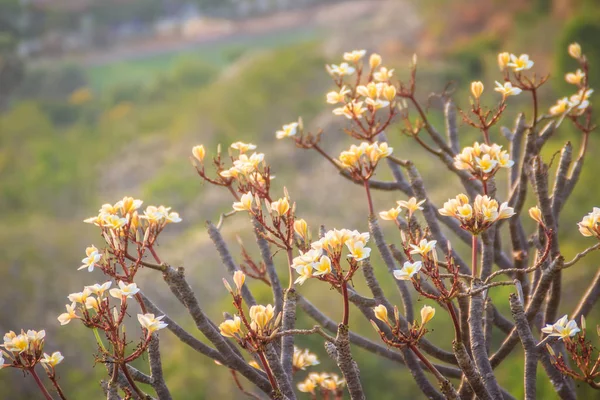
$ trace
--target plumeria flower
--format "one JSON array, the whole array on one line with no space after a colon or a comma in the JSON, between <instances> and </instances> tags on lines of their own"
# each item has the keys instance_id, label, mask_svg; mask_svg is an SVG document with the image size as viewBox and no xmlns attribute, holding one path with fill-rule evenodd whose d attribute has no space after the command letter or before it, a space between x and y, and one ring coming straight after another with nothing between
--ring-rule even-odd
<instances>
[{"instance_id":1,"label":"plumeria flower","mask_svg":"<svg viewBox=\"0 0 600 400\"><path fill-rule=\"evenodd\" d=\"M139 314L137 315L139 323L143 328L147 330L149 336L154 332L158 330L163 329L169 325L163 322L162 323L163 316L156 317L151 313L144 314Z\"/></svg>"},{"instance_id":2,"label":"plumeria flower","mask_svg":"<svg viewBox=\"0 0 600 400\"><path fill-rule=\"evenodd\" d=\"M294 346L293 361L293 366L294 370L303 370L307 367L316 365L320 364L319 360L315 354L311 353L306 349L302 350Z\"/></svg>"},{"instance_id":3,"label":"plumeria flower","mask_svg":"<svg viewBox=\"0 0 600 400\"><path fill-rule=\"evenodd\" d=\"M421 326L425 325L434 317L435 313L435 308L431 307L432 306L425 305L421 310L420 315L421 313Z\"/></svg>"},{"instance_id":4,"label":"plumeria flower","mask_svg":"<svg viewBox=\"0 0 600 400\"><path fill-rule=\"evenodd\" d=\"M581 47L577 42L570 44L568 48L568 52L570 56L576 59L580 59L582 55L582 52Z\"/></svg>"},{"instance_id":5,"label":"plumeria flower","mask_svg":"<svg viewBox=\"0 0 600 400\"><path fill-rule=\"evenodd\" d=\"M236 211L251 211L254 197L251 192L242 195L239 202L234 202L233 205L233 209Z\"/></svg>"},{"instance_id":6,"label":"plumeria flower","mask_svg":"<svg viewBox=\"0 0 600 400\"><path fill-rule=\"evenodd\" d=\"M229 319L225 321L219 325L219 329L222 336L227 337L233 337L241 331L241 320L239 316L235 315L233 319Z\"/></svg>"},{"instance_id":7,"label":"plumeria flower","mask_svg":"<svg viewBox=\"0 0 600 400\"><path fill-rule=\"evenodd\" d=\"M336 391L342 388L345 384L345 380L341 379L337 374L331 374L321 383L321 387L328 390L332 391Z\"/></svg>"},{"instance_id":8,"label":"plumeria flower","mask_svg":"<svg viewBox=\"0 0 600 400\"><path fill-rule=\"evenodd\" d=\"M21 353L28 350L30 345L29 339L27 335L22 333L22 334L17 335L12 331L4 336L4 342L3 346L7 351L12 352Z\"/></svg>"},{"instance_id":9,"label":"plumeria flower","mask_svg":"<svg viewBox=\"0 0 600 400\"><path fill-rule=\"evenodd\" d=\"M356 88L356 91L358 94L367 98L375 99L379 97L381 95L382 87L382 83L379 83L371 82L366 85L361 85Z\"/></svg>"},{"instance_id":10,"label":"plumeria flower","mask_svg":"<svg viewBox=\"0 0 600 400\"><path fill-rule=\"evenodd\" d=\"M348 103L343 107L337 108L332 111L334 115L342 116L342 115L349 119L360 119L367 110L363 106L363 102L354 100L350 103Z\"/></svg>"},{"instance_id":11,"label":"plumeria flower","mask_svg":"<svg viewBox=\"0 0 600 400\"><path fill-rule=\"evenodd\" d=\"M46 353L44 353L44 358L41 359L40 362L50 366L54 368L55 367L60 363L61 363L64 358L60 352L55 352L50 355Z\"/></svg>"},{"instance_id":12,"label":"plumeria flower","mask_svg":"<svg viewBox=\"0 0 600 400\"><path fill-rule=\"evenodd\" d=\"M565 75L565 79L568 83L576 85L580 85L585 77L585 73L580 69L576 69L575 73L568 73Z\"/></svg>"},{"instance_id":13,"label":"plumeria flower","mask_svg":"<svg viewBox=\"0 0 600 400\"><path fill-rule=\"evenodd\" d=\"M570 106L571 105L569 100L566 96L561 99L557 100L557 103L553 106L551 106L549 110L550 114L554 116L563 114L569 110Z\"/></svg>"},{"instance_id":14,"label":"plumeria flower","mask_svg":"<svg viewBox=\"0 0 600 400\"><path fill-rule=\"evenodd\" d=\"M285 197L271 203L271 209L275 214L276 216L280 217L284 215L286 215L290 208L290 206L287 198Z\"/></svg>"},{"instance_id":15,"label":"plumeria flower","mask_svg":"<svg viewBox=\"0 0 600 400\"><path fill-rule=\"evenodd\" d=\"M394 69L389 70L385 67L381 67L379 71L373 74L373 78L377 81L381 82L385 82L389 80L392 76L394 71Z\"/></svg>"},{"instance_id":16,"label":"plumeria flower","mask_svg":"<svg viewBox=\"0 0 600 400\"><path fill-rule=\"evenodd\" d=\"M350 52L345 52L343 55L343 59L346 61L356 63L361 59L363 58L366 53L366 50L354 50Z\"/></svg>"},{"instance_id":17,"label":"plumeria flower","mask_svg":"<svg viewBox=\"0 0 600 400\"><path fill-rule=\"evenodd\" d=\"M97 298L93 297L87 297L85 301L85 306L87 310L92 309L96 311L97 313L100 309L100 303Z\"/></svg>"},{"instance_id":18,"label":"plumeria flower","mask_svg":"<svg viewBox=\"0 0 600 400\"><path fill-rule=\"evenodd\" d=\"M388 323L388 313L387 308L383 305L381 304L373 308L373 311L376 318L385 323Z\"/></svg>"},{"instance_id":19,"label":"plumeria flower","mask_svg":"<svg viewBox=\"0 0 600 400\"><path fill-rule=\"evenodd\" d=\"M67 312L62 314L57 318L61 325L65 325L69 323L72 319L78 319L79 317L76 313L75 307L75 303L71 304L71 305L67 304L66 307Z\"/></svg>"},{"instance_id":20,"label":"plumeria flower","mask_svg":"<svg viewBox=\"0 0 600 400\"><path fill-rule=\"evenodd\" d=\"M593 93L593 89L584 90L582 89L577 94L570 96L570 103L571 107L574 107L580 110L584 110L588 108L590 103L589 104L589 99L592 93Z\"/></svg>"},{"instance_id":21,"label":"plumeria flower","mask_svg":"<svg viewBox=\"0 0 600 400\"><path fill-rule=\"evenodd\" d=\"M253 330L264 331L267 326L274 316L274 307L270 304L266 306L260 305L255 305L249 308L249 315L251 319L251 326Z\"/></svg>"},{"instance_id":22,"label":"plumeria flower","mask_svg":"<svg viewBox=\"0 0 600 400\"><path fill-rule=\"evenodd\" d=\"M276 138L278 139L282 139L288 137L294 136L297 132L298 125L297 121L286 125L283 125L282 129L277 131L276 134Z\"/></svg>"},{"instance_id":23,"label":"plumeria flower","mask_svg":"<svg viewBox=\"0 0 600 400\"><path fill-rule=\"evenodd\" d=\"M421 270L422 266L422 262L418 261L414 262L406 261L403 265L402 269L398 270L394 270L393 273L394 277L399 280L410 280Z\"/></svg>"},{"instance_id":24,"label":"plumeria flower","mask_svg":"<svg viewBox=\"0 0 600 400\"><path fill-rule=\"evenodd\" d=\"M83 292L73 293L68 295L68 298L71 302L76 303L85 304L85 302L87 298L91 293L91 292L88 288L84 288Z\"/></svg>"},{"instance_id":25,"label":"plumeria flower","mask_svg":"<svg viewBox=\"0 0 600 400\"><path fill-rule=\"evenodd\" d=\"M582 221L578 223L579 230L582 235L586 237L591 237L593 236L600 239L600 208L594 207L592 212L583 217Z\"/></svg>"},{"instance_id":26,"label":"plumeria flower","mask_svg":"<svg viewBox=\"0 0 600 400\"><path fill-rule=\"evenodd\" d=\"M297 387L300 392L314 394L317 386L316 382L314 381L309 377L303 381L297 384Z\"/></svg>"},{"instance_id":27,"label":"plumeria flower","mask_svg":"<svg viewBox=\"0 0 600 400\"><path fill-rule=\"evenodd\" d=\"M510 53L506 52L502 52L498 54L497 59L500 70L504 70L508 65L510 61Z\"/></svg>"},{"instance_id":28,"label":"plumeria flower","mask_svg":"<svg viewBox=\"0 0 600 400\"><path fill-rule=\"evenodd\" d=\"M242 154L247 152L247 151L256 149L257 146L253 144L250 143L246 143L240 141L232 143L230 147L237 150Z\"/></svg>"},{"instance_id":29,"label":"plumeria flower","mask_svg":"<svg viewBox=\"0 0 600 400\"><path fill-rule=\"evenodd\" d=\"M379 66L380 66L382 62L382 58L379 54L375 53L372 53L369 59L369 64L371 69L373 70Z\"/></svg>"},{"instance_id":30,"label":"plumeria flower","mask_svg":"<svg viewBox=\"0 0 600 400\"><path fill-rule=\"evenodd\" d=\"M373 110L377 110L383 108L384 108L390 105L390 102L385 100L377 99L375 100L370 98L366 98L365 103L369 106L371 106Z\"/></svg>"},{"instance_id":31,"label":"plumeria flower","mask_svg":"<svg viewBox=\"0 0 600 400\"><path fill-rule=\"evenodd\" d=\"M331 273L332 268L331 267L331 259L327 256L325 255L321 256L321 257L318 262L315 262L312 264L313 270L312 276L318 276L325 275Z\"/></svg>"},{"instance_id":32,"label":"plumeria flower","mask_svg":"<svg viewBox=\"0 0 600 400\"><path fill-rule=\"evenodd\" d=\"M136 283L125 284L123 281L119 281L118 284L119 288L114 288L109 291L110 295L116 298L122 299L125 298L131 298L140 291Z\"/></svg>"},{"instance_id":33,"label":"plumeria flower","mask_svg":"<svg viewBox=\"0 0 600 400\"><path fill-rule=\"evenodd\" d=\"M507 65L507 66L512 67L515 72L525 70L532 69L530 68L534 65L534 61L529 60L529 56L526 54L522 54L518 57L517 58L514 54L510 54L510 61Z\"/></svg>"},{"instance_id":34,"label":"plumeria flower","mask_svg":"<svg viewBox=\"0 0 600 400\"><path fill-rule=\"evenodd\" d=\"M347 241L346 244L350 252L349 257L353 258L357 261L360 261L369 258L371 249L365 246L365 244L361 241Z\"/></svg>"},{"instance_id":35,"label":"plumeria flower","mask_svg":"<svg viewBox=\"0 0 600 400\"><path fill-rule=\"evenodd\" d=\"M192 148L192 153L193 157L197 159L200 163L202 163L205 157L206 152L204 146L202 145L197 145Z\"/></svg>"},{"instance_id":36,"label":"plumeria flower","mask_svg":"<svg viewBox=\"0 0 600 400\"><path fill-rule=\"evenodd\" d=\"M423 210L423 207L420 206L425 203L425 200L418 201L415 197L411 197L408 201L404 201L404 200L397 201L398 206L407 209L409 213L409 215L412 215L415 211L419 210Z\"/></svg>"},{"instance_id":37,"label":"plumeria flower","mask_svg":"<svg viewBox=\"0 0 600 400\"><path fill-rule=\"evenodd\" d=\"M104 292L110 288L112 284L112 282L108 281L104 283L100 285L101 284L95 284L90 286L86 286L85 289L88 289L91 293L96 295L100 297L102 296Z\"/></svg>"},{"instance_id":38,"label":"plumeria flower","mask_svg":"<svg viewBox=\"0 0 600 400\"><path fill-rule=\"evenodd\" d=\"M131 213L140 208L144 201L126 196L115 204L114 207L121 210L122 215L125 215Z\"/></svg>"},{"instance_id":39,"label":"plumeria flower","mask_svg":"<svg viewBox=\"0 0 600 400\"><path fill-rule=\"evenodd\" d=\"M344 62L339 65L332 64L331 66L328 66L328 70L330 74L339 76L341 77L354 74L356 70L355 68L350 66L348 63Z\"/></svg>"},{"instance_id":40,"label":"plumeria flower","mask_svg":"<svg viewBox=\"0 0 600 400\"><path fill-rule=\"evenodd\" d=\"M103 257L98 251L96 247L92 245L92 246L86 248L86 257L82 261L82 266L77 270L85 269L87 268L89 272L92 272L96 264Z\"/></svg>"},{"instance_id":41,"label":"plumeria flower","mask_svg":"<svg viewBox=\"0 0 600 400\"><path fill-rule=\"evenodd\" d=\"M554 336L559 337L562 341L566 338L575 336L580 330L575 320L568 320L568 316L565 315L552 325L548 324L540 330L550 336Z\"/></svg>"},{"instance_id":42,"label":"plumeria flower","mask_svg":"<svg viewBox=\"0 0 600 400\"><path fill-rule=\"evenodd\" d=\"M471 82L471 92L475 99L479 99L481 96L484 90L484 86L482 82L480 81L475 81Z\"/></svg>"},{"instance_id":43,"label":"plumeria flower","mask_svg":"<svg viewBox=\"0 0 600 400\"><path fill-rule=\"evenodd\" d=\"M411 249L413 250L410 250L410 254L419 254L423 257L427 257L428 253L429 253L435 249L435 246L437 242L436 240L428 241L426 239L422 239L419 243L418 245L410 244Z\"/></svg>"},{"instance_id":44,"label":"plumeria flower","mask_svg":"<svg viewBox=\"0 0 600 400\"><path fill-rule=\"evenodd\" d=\"M496 84L496 88L494 90L502 94L504 99L505 98L509 96L515 95L519 95L522 91L520 88L512 86L511 82L505 82L504 85L497 81L494 83Z\"/></svg>"},{"instance_id":45,"label":"plumeria flower","mask_svg":"<svg viewBox=\"0 0 600 400\"><path fill-rule=\"evenodd\" d=\"M379 214L380 218L384 220L388 220L395 221L400 213L400 207L396 207L391 209L387 211L381 211Z\"/></svg>"},{"instance_id":46,"label":"plumeria flower","mask_svg":"<svg viewBox=\"0 0 600 400\"><path fill-rule=\"evenodd\" d=\"M345 100L346 95L350 93L351 91L344 86L340 89L339 93L338 91L332 91L328 92L326 96L327 99L327 103L332 104L342 103L346 101Z\"/></svg>"},{"instance_id":47,"label":"plumeria flower","mask_svg":"<svg viewBox=\"0 0 600 400\"><path fill-rule=\"evenodd\" d=\"M296 279L294 283L302 285L306 280L312 277L312 272L313 268L311 263L307 263L305 264L301 264L296 266L295 269L296 271L300 276Z\"/></svg>"},{"instance_id":48,"label":"plumeria flower","mask_svg":"<svg viewBox=\"0 0 600 400\"><path fill-rule=\"evenodd\" d=\"M117 215L110 214L108 215L104 215L104 216L101 221L101 225L113 230L119 230L124 227L127 223L128 222L127 218L118 217Z\"/></svg>"},{"instance_id":49,"label":"plumeria flower","mask_svg":"<svg viewBox=\"0 0 600 400\"><path fill-rule=\"evenodd\" d=\"M293 226L295 233L299 235L302 239L306 240L308 236L308 227L307 222L303 219L296 219Z\"/></svg>"}]
</instances>

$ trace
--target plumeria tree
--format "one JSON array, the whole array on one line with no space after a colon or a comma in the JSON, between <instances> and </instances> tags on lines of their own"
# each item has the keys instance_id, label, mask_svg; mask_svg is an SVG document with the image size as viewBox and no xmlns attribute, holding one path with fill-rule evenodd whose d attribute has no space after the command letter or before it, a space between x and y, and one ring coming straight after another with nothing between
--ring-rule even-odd
<instances>
[{"instance_id":1,"label":"plumeria tree","mask_svg":"<svg viewBox=\"0 0 600 400\"><path fill-rule=\"evenodd\" d=\"M169 224L181 222L179 214L164 206L142 206L144 202L129 197L101 207L98 214L84 221L100 230L104 245L87 247L80 270L102 270L107 282L93 284L69 295L65 313L57 317L60 324L81 323L91 330L97 341L96 362L105 365L108 377L101 384L107 399L172 399L162 371L158 331L166 329L185 345L231 371L232 384L251 399L366 399L359 368L351 353L357 347L406 367L425 397L436 399L514 399L493 371L519 346L524 349L525 398L535 400L537 377L546 374L560 399L575 399L574 380L600 389L600 356L588 334L585 319L600 295L600 272L571 313L558 318L563 274L600 246L600 208L595 208L579 222L579 233L596 241L569 261L562 255L557 222L581 174L593 123L587 59L575 42L567 50L581 67L565 79L576 87L574 95L560 99L546 114L539 107L538 90L549 78L532 72L534 63L527 55L499 54L500 79L495 85L499 100L493 108L483 105L484 83L472 82L470 109L458 110L447 93L443 93L446 136L441 134L416 96L417 61L414 57L408 82L396 80L379 55L357 50L343 54L343 63L326 66L336 89L326 94L327 103L334 106L332 112L346 121L344 132L358 142L335 157L321 144L322 131L308 132L300 119L284 126L274 136L324 157L345 181L364 187L367 232L348 227L331 228L297 217L302 214L287 190L274 194L271 167L253 143L231 143L226 156L220 148L209 158L203 145L193 147L191 161L201 180L224 189L232 195L232 209L206 228L223 262L224 287L233 301L222 320L210 320L186 279L185 269L173 267L155 251L160 235ZM17 368L32 376L46 399L68 397L59 386L55 369L62 359L61 353L44 354L44 332L6 333L0 363L5 368ZM448 174L458 177L461 185L440 208L433 203L413 159L393 149L386 134L395 125L437 159ZM187 331L159 309L137 284L140 270L156 272L194 320L198 332ZM231 218L250 218L261 260L255 260L242 248L243 263L236 263L219 230ZM339 293L340 316L332 320L303 294L303 285L309 280ZM540 155L543 147L561 125L571 123L581 134L571 140L580 146L575 159L571 142L565 143L554 168ZM320 362L312 350L295 346L297 335L317 335L339 370L303 373ZM531 108L517 118L514 129L496 129L515 95L531 97ZM445 343L433 343L428 337L428 325L437 313L448 313L454 335ZM395 305L381 287L371 262L372 257L382 258L386 278L394 282L402 302ZM378 341L357 334L350 323L350 313L360 313L378 334ZM372 198L376 191L397 191L397 206L377 213ZM505 301L512 315L503 315L488 295L500 285L515 289ZM481 139L463 148L459 142L458 118L479 131ZM258 304L248 285L248 280L271 287L272 304ZM149 371L143 372L130 364L148 353ZM429 299L437 305L415 310L415 296ZM40 363L54 388L47 389L35 370ZM379 221L387 223L400 234L386 239ZM391 169L392 181L374 179L381 167ZM508 183L507 197L500 197L497 188L499 175ZM314 326L296 326L300 312L314 320ZM505 336L499 346L491 346L492 329ZM125 330L124 323L136 314L138 330ZM365 280L368 292L356 290L354 281ZM454 243L470 249L470 258L455 249ZM525 211L527 192L537 205ZM534 231L526 231L526 217L536 222ZM151 385L153 394L141 389L139 383ZM577 231L568 225L561 230Z\"/></svg>"}]
</instances>

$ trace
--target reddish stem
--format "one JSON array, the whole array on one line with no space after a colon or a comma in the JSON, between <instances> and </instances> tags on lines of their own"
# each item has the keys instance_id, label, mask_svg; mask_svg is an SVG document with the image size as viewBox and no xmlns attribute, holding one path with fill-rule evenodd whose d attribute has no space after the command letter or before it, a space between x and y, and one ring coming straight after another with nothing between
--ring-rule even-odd
<instances>
[{"instance_id":1,"label":"reddish stem","mask_svg":"<svg viewBox=\"0 0 600 400\"><path fill-rule=\"evenodd\" d=\"M262 351L258 351L257 353L265 371L267 375L273 390L277 391L278 390L278 386L263 352Z\"/></svg>"},{"instance_id":2,"label":"reddish stem","mask_svg":"<svg viewBox=\"0 0 600 400\"><path fill-rule=\"evenodd\" d=\"M440 382L444 382L446 380L436 368L429 361L419 350L414 344L409 344L408 346L413 353L418 357Z\"/></svg>"},{"instance_id":3,"label":"reddish stem","mask_svg":"<svg viewBox=\"0 0 600 400\"><path fill-rule=\"evenodd\" d=\"M27 370L30 372L36 383L40 389L47 400L53 400L53 399L48 391L43 384L41 380L35 371L34 366Z\"/></svg>"},{"instance_id":4,"label":"reddish stem","mask_svg":"<svg viewBox=\"0 0 600 400\"><path fill-rule=\"evenodd\" d=\"M348 326L349 318L349 303L348 294L347 283L345 280L342 284L342 293L344 302L343 317L342 323L346 326Z\"/></svg>"},{"instance_id":5,"label":"reddish stem","mask_svg":"<svg viewBox=\"0 0 600 400\"><path fill-rule=\"evenodd\" d=\"M446 304L446 305L451 316L453 322L455 333L455 339L457 343L461 342L462 338L461 335L461 331L459 321L454 309L451 301L447 299Z\"/></svg>"}]
</instances>

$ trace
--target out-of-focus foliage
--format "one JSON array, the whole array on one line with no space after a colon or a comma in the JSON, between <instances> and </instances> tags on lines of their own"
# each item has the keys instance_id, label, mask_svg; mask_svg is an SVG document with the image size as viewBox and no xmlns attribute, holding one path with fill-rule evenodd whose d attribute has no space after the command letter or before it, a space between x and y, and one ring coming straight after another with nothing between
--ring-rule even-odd
<instances>
[{"instance_id":1,"label":"out-of-focus foliage","mask_svg":"<svg viewBox=\"0 0 600 400\"><path fill-rule=\"evenodd\" d=\"M287 183L295 167L308 171L323 166L303 154L291 156L272 143L275 128L302 115L308 126L323 108L327 77L321 65L331 60L317 43L293 44L307 39L293 31L286 49L264 49L265 38L256 38L208 52L168 58L137 60L135 66L118 62L86 69L73 65L31 68L15 95L18 101L0 116L0 243L0 273L9 278L0 280L0 329L50 327L53 347L60 348L66 356L63 379L76 398L97 398L97 382L104 373L99 365L94 370L92 356L78 350L93 348L94 338L83 337L83 329L58 329L55 317L62 309L65 295L98 278L74 273L84 248L98 238L80 222L99 204L136 194L154 203L166 202L182 213L186 225L163 248L188 269L196 287L202 289L207 310L216 317L229 301L219 285L221 273L206 278L205 264L216 265L218 261L203 232L203 219L215 219L224 209L222 198L199 184L186 159L191 145L201 142L214 147L236 140L255 142L273 154L278 186L288 186L307 214L319 214L326 205L316 205L311 198L312 184L305 178ZM488 91L498 73L494 53L500 50L527 51L533 43L527 35L539 25L552 25L547 35L552 43L533 49L539 54L558 54L553 74L559 77L574 66L563 49L572 41L579 40L594 66L600 66L599 17L582 10L565 26L549 17L549 2L537 0L527 16L510 19L506 30L502 11L523 2L461 2L463 7L435 2L436 7L423 16L434 21L423 30L445 34L445 40L423 57L418 46L421 76L431 77L421 96L443 89L447 77L457 82L455 96L462 107L468 106L466 82L478 78L485 79ZM230 398L235 397L228 372L195 355L184 366L180 361L190 354L169 335L162 342L173 349L164 360L166 377L176 399ZM398 395L391 388L400 386L407 399L421 396L408 373L362 352L356 352L370 398L394 400ZM573 200L577 207L565 210L564 225L572 225L581 218L581 210L597 206L598 193L593 168L585 169ZM152 18L157 2L141 0L119 8L108 2L94 2L107 24L129 15ZM353 213L353 186L332 173L330 183L347 201L347 210L330 210L324 223L334 226ZM517 389L522 386L522 358L516 353L499 371L500 379ZM20 374L0 373L0 387L7 390L8 398L30 398ZM340 310L331 308L330 294L306 285L307 296L331 316L337 318ZM177 307L167 302L161 280L150 274L147 287L165 309L179 316ZM425 176L434 196L448 191L432 168ZM323 369L333 368L315 338L301 338L301 342L324 359ZM445 319L433 322L432 341L447 340ZM44 23L67 27L76 21L58 12ZM548 106L557 98L571 94L562 85L553 93L544 93L543 105ZM581 267L570 283L579 290L591 271ZM23 69L13 67L7 80L0 73L0 84L16 84ZM399 75L411 54L394 54ZM495 291L495 304L504 304L509 289ZM234 226L224 233L229 243L235 243L235 233L241 229ZM552 398L546 381L538 390L540 398ZM566 236L565 249L573 252L580 244ZM22 304L26 311L11 314L8 303ZM16 0L1 0L0 5L0 31L5 3L14 6ZM559 139L580 140L565 128ZM391 196L377 205L381 210L398 199ZM461 140L469 139L469 128L461 125ZM373 338L371 326L363 326L358 331ZM485 22L494 19L497 27L488 32ZM393 283L381 278L383 289L391 289ZM598 140L591 141L591 153L598 151ZM399 137L401 145L410 148L409 139ZM592 76L592 87L600 88L598 77ZM52 288L40 294L46 282L53 282ZM387 135L398 139L398 132L391 128ZM461 18L439 18L453 12ZM299 324L310 326L312 321L299 319ZM428 158L420 161L427 172ZM188 319L180 322L193 330Z\"/></svg>"}]
</instances>

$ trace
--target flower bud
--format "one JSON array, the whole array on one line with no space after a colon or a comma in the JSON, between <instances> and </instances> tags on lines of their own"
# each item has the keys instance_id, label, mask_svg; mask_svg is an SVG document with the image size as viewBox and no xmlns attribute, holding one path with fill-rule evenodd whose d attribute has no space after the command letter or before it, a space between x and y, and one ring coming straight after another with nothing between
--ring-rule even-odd
<instances>
[{"instance_id":1,"label":"flower bud","mask_svg":"<svg viewBox=\"0 0 600 400\"><path fill-rule=\"evenodd\" d=\"M396 89L393 85L387 85L383 90L383 96L386 100L390 102L394 101L397 92Z\"/></svg>"},{"instance_id":2,"label":"flower bud","mask_svg":"<svg viewBox=\"0 0 600 400\"><path fill-rule=\"evenodd\" d=\"M303 219L298 219L294 221L294 230L302 239L306 240L307 238L308 230L308 226L305 220Z\"/></svg>"},{"instance_id":3,"label":"flower bud","mask_svg":"<svg viewBox=\"0 0 600 400\"><path fill-rule=\"evenodd\" d=\"M541 225L544 226L544 221L543 223L542 215L541 211L538 206L535 206L529 209L529 213L530 217Z\"/></svg>"},{"instance_id":4,"label":"flower bud","mask_svg":"<svg viewBox=\"0 0 600 400\"><path fill-rule=\"evenodd\" d=\"M580 59L582 54L581 50L581 46L578 43L574 42L575 43L571 43L568 48L568 52L570 56L576 59Z\"/></svg>"},{"instance_id":5,"label":"flower bud","mask_svg":"<svg viewBox=\"0 0 600 400\"><path fill-rule=\"evenodd\" d=\"M381 332L377 324L372 320L370 320L370 322L375 330L379 333Z\"/></svg>"},{"instance_id":6,"label":"flower bud","mask_svg":"<svg viewBox=\"0 0 600 400\"><path fill-rule=\"evenodd\" d=\"M233 291L230 285L227 280L223 278L223 283L225 287L228 291L229 292L233 294Z\"/></svg>"},{"instance_id":7,"label":"flower bud","mask_svg":"<svg viewBox=\"0 0 600 400\"><path fill-rule=\"evenodd\" d=\"M423 326L429 322L434 316L435 314L435 308L425 305L421 310L421 326Z\"/></svg>"},{"instance_id":8,"label":"flower bud","mask_svg":"<svg viewBox=\"0 0 600 400\"><path fill-rule=\"evenodd\" d=\"M373 70L379 66L380 66L382 62L382 58L379 54L375 53L374 53L372 54L371 55L369 61L370 68Z\"/></svg>"},{"instance_id":9,"label":"flower bud","mask_svg":"<svg viewBox=\"0 0 600 400\"><path fill-rule=\"evenodd\" d=\"M510 61L510 54L507 52L503 52L498 54L498 59L497 57L498 63L498 67L499 65L500 70L504 70L507 66L507 65Z\"/></svg>"},{"instance_id":10,"label":"flower bud","mask_svg":"<svg viewBox=\"0 0 600 400\"><path fill-rule=\"evenodd\" d=\"M241 289L244 284L246 276L242 271L239 270L234 272L233 279L235 284L239 292Z\"/></svg>"},{"instance_id":11,"label":"flower bud","mask_svg":"<svg viewBox=\"0 0 600 400\"><path fill-rule=\"evenodd\" d=\"M474 98L478 100L483 92L484 88L483 82L479 81L473 81L475 82L471 82L471 92L474 97Z\"/></svg>"},{"instance_id":12,"label":"flower bud","mask_svg":"<svg viewBox=\"0 0 600 400\"><path fill-rule=\"evenodd\" d=\"M387 308L383 305L379 305L373 308L374 313L377 319L378 319L383 322L388 323L388 313Z\"/></svg>"},{"instance_id":13,"label":"flower bud","mask_svg":"<svg viewBox=\"0 0 600 400\"><path fill-rule=\"evenodd\" d=\"M205 149L203 145L193 146L192 152L193 156L201 163L202 163L205 156Z\"/></svg>"}]
</instances>

